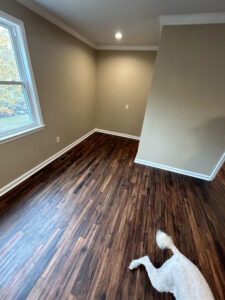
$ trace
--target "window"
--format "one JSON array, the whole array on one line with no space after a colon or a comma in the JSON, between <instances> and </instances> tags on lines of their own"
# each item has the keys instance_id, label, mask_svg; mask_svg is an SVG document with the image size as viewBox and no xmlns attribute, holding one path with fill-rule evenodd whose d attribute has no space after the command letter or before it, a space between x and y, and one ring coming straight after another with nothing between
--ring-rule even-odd
<instances>
[{"instance_id":1,"label":"window","mask_svg":"<svg viewBox=\"0 0 225 300\"><path fill-rule=\"evenodd\" d=\"M19 20L0 11L0 143L4 142L40 129L44 127L39 104L38 98L28 51L23 23Z\"/></svg>"}]
</instances>

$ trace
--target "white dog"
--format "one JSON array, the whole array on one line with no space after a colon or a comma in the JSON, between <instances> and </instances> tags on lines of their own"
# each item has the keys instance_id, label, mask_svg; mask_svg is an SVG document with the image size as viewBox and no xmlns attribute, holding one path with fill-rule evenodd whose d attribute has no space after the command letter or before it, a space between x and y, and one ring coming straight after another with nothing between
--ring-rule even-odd
<instances>
[{"instance_id":1,"label":"white dog","mask_svg":"<svg viewBox=\"0 0 225 300\"><path fill-rule=\"evenodd\" d=\"M130 270L134 269L143 264L147 272L150 280L154 288L161 292L169 292L173 294L177 300L213 300L214 298L210 289L205 279L197 267L189 260L177 249L173 243L172 238L163 232L159 230L156 235L156 241L158 246L162 249L168 248L172 250L173 256L169 259L158 269L154 267L150 261L148 256L143 257L132 261L129 267Z\"/></svg>"}]
</instances>

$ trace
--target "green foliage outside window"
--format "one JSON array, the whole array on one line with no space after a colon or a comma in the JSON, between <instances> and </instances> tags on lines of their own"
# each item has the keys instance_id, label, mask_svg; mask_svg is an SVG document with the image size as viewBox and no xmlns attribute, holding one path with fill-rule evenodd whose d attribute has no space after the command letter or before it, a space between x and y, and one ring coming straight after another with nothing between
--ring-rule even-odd
<instances>
[{"instance_id":1,"label":"green foliage outside window","mask_svg":"<svg viewBox=\"0 0 225 300\"><path fill-rule=\"evenodd\" d=\"M28 114L26 103L23 92L23 89L21 85L10 85L0 84L0 118L6 118L18 115L23 115ZM17 66L11 41L10 34L7 28L0 26L0 81L21 81Z\"/></svg>"}]
</instances>

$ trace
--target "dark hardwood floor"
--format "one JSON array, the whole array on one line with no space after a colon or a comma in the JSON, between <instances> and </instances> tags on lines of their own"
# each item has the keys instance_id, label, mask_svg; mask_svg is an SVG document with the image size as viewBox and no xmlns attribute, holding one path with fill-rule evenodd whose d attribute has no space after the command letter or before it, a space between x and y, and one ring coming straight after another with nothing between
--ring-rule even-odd
<instances>
[{"instance_id":1,"label":"dark hardwood floor","mask_svg":"<svg viewBox=\"0 0 225 300\"><path fill-rule=\"evenodd\" d=\"M176 246L199 267L210 285L216 299L225 299L224 288L225 204L225 168L223 168L212 183L139 165L133 163L138 145L138 141L96 133L40 171L18 187L3 197L0 202L0 299L75 299L79 300L94 299L135 299L174 299L170 294L161 294L153 289L143 268L132 272L127 269L131 259L148 254L155 265L159 267L171 254L169 250L162 251L156 246L155 237L156 230L160 228L173 236Z\"/></svg>"}]
</instances>

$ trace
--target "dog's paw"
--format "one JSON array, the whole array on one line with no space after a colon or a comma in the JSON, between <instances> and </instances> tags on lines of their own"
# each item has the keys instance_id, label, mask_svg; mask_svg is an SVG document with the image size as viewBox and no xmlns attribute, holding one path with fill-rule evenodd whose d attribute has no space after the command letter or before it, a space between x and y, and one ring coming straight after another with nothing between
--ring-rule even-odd
<instances>
[{"instance_id":1,"label":"dog's paw","mask_svg":"<svg viewBox=\"0 0 225 300\"><path fill-rule=\"evenodd\" d=\"M131 270L132 270L138 267L139 265L137 262L137 260L134 260L130 263L129 268Z\"/></svg>"}]
</instances>

